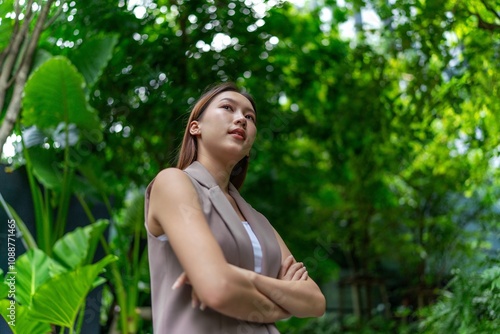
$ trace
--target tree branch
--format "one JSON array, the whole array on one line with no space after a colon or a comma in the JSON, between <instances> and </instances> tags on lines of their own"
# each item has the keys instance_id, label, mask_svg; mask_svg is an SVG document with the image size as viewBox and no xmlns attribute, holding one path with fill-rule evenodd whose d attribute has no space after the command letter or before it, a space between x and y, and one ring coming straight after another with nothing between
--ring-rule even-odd
<instances>
[{"instance_id":1,"label":"tree branch","mask_svg":"<svg viewBox=\"0 0 500 334\"><path fill-rule=\"evenodd\" d=\"M28 4L28 6L25 17L24 22L20 30L17 31L17 33L13 35L9 44L7 48L8 51L6 52L5 59L1 65L0 82L0 110L2 110L5 102L5 96L7 91L11 84L9 83L11 75L17 59L19 58L20 48L23 42L27 35L30 24L33 17L31 9L34 0L31 0ZM19 13L16 9L16 24L18 25L20 11Z\"/></svg>"},{"instance_id":2,"label":"tree branch","mask_svg":"<svg viewBox=\"0 0 500 334\"><path fill-rule=\"evenodd\" d=\"M484 20L483 18L479 13L466 9L466 10L470 15L475 16L478 20L478 28L485 30L492 31L498 30L500 29L500 25L495 23L491 23ZM486 8L488 10L494 14L496 16L500 18L498 13L492 8L482 0L481 1Z\"/></svg>"},{"instance_id":3,"label":"tree branch","mask_svg":"<svg viewBox=\"0 0 500 334\"><path fill-rule=\"evenodd\" d=\"M16 76L13 94L7 110L7 112L0 128L0 154L2 153L4 145L8 136L9 136L20 113L22 94L28 76L32 61L33 55L36 49L44 24L47 19L50 9L54 0L48 0L41 11L32 34L31 38L28 43L27 48L19 68L19 71ZM0 98L4 100L7 88L6 86L4 91L0 91ZM3 104L3 100L0 106L0 108ZM14 59L18 57L13 56Z\"/></svg>"},{"instance_id":4,"label":"tree branch","mask_svg":"<svg viewBox=\"0 0 500 334\"><path fill-rule=\"evenodd\" d=\"M62 13L63 9L63 4L67 3L66 2L66 0L62 0L58 8L56 13L47 21L43 29L44 30L48 28L48 27L52 25L59 15Z\"/></svg>"},{"instance_id":5,"label":"tree branch","mask_svg":"<svg viewBox=\"0 0 500 334\"><path fill-rule=\"evenodd\" d=\"M485 1L487 0L480 0L481 2L488 11L489 11L499 19L500 19L500 14L491 6Z\"/></svg>"}]
</instances>

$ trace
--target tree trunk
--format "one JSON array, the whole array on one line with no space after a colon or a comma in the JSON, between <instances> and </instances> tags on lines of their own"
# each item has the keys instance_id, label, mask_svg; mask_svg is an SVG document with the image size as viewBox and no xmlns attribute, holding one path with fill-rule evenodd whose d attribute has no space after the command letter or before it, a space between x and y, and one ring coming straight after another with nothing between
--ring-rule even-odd
<instances>
[{"instance_id":1,"label":"tree trunk","mask_svg":"<svg viewBox=\"0 0 500 334\"><path fill-rule=\"evenodd\" d=\"M21 108L22 93L26 83L34 54L42 31L47 20L50 9L54 0L48 0L42 8L38 17L33 31L31 37L28 36L28 29L31 20L28 17L32 18L31 7L33 1L29 1L27 6L26 19L21 28L14 34L8 47L7 48L8 52L2 65L2 73L0 79L0 110L2 110L5 102L6 93L10 85L10 82L14 81L14 90L5 115L0 128L0 155L3 151L3 147L14 126L18 119ZM19 60L21 61L17 73L13 73L15 63ZM23 52L21 45L25 43L27 44L26 50Z\"/></svg>"}]
</instances>

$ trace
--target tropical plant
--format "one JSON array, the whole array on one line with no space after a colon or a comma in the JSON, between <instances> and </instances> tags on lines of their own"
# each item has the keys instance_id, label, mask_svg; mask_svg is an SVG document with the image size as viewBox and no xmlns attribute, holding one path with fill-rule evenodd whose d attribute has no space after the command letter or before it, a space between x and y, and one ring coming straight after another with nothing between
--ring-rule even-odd
<instances>
[{"instance_id":1,"label":"tropical plant","mask_svg":"<svg viewBox=\"0 0 500 334\"><path fill-rule=\"evenodd\" d=\"M92 263L99 240L108 225L108 221L102 220L82 228L80 227L66 234L54 244L51 256L39 249L32 249L17 258L15 265L15 273L8 272L6 276L2 277L0 301L2 315L9 324L12 331L19 334L30 333L36 334L52 332L52 326L61 327L61 332L68 328L70 333L79 333L83 322L83 311L85 307L85 298L91 290L105 281L98 276L106 266L116 260L115 256L109 255L95 263ZM15 320L9 318L9 305L15 305ZM15 286L13 299L8 295L9 287L13 279Z\"/></svg>"},{"instance_id":2,"label":"tropical plant","mask_svg":"<svg viewBox=\"0 0 500 334\"><path fill-rule=\"evenodd\" d=\"M149 304L149 272L146 241L146 234L144 226L144 192L139 190L131 190L128 194L123 208L115 213L109 232L109 246L112 253L118 257L116 264L120 271L119 275L125 293L122 299L116 298L117 292L116 280L109 275L109 284L104 287L103 296L103 306L101 310L105 322L104 327L109 329L109 333L139 333L143 327L143 322L150 323L151 319L151 312ZM123 328L123 323L122 319L126 319L127 328ZM119 312L116 311L118 305Z\"/></svg>"},{"instance_id":3,"label":"tropical plant","mask_svg":"<svg viewBox=\"0 0 500 334\"><path fill-rule=\"evenodd\" d=\"M500 331L500 324L498 320L500 316L500 269L498 257L486 261L484 269L472 270L470 268L455 269L453 278L445 289L441 291L440 296L436 303L418 312L423 318L420 324L422 334L452 333L467 334L479 334L496 333Z\"/></svg>"}]
</instances>

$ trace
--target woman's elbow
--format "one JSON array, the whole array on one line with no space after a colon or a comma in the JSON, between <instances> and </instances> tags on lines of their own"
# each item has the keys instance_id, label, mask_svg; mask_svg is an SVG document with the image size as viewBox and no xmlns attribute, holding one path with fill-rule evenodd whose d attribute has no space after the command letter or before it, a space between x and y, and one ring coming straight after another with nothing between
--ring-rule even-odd
<instances>
[{"instance_id":1,"label":"woman's elbow","mask_svg":"<svg viewBox=\"0 0 500 334\"><path fill-rule=\"evenodd\" d=\"M321 292L316 293L314 297L310 299L310 302L308 310L302 317L320 317L324 315L326 311L326 300L324 296Z\"/></svg>"},{"instance_id":2,"label":"woman's elbow","mask_svg":"<svg viewBox=\"0 0 500 334\"><path fill-rule=\"evenodd\" d=\"M202 291L198 297L205 306L217 311L221 310L226 305L228 301L227 286L227 282L223 279L219 279L216 283L211 285L212 286L207 287Z\"/></svg>"},{"instance_id":3,"label":"woman's elbow","mask_svg":"<svg viewBox=\"0 0 500 334\"><path fill-rule=\"evenodd\" d=\"M326 311L326 300L324 295L320 292L317 298L317 300L315 304L316 306L314 310L314 317L320 317L324 315Z\"/></svg>"}]
</instances>

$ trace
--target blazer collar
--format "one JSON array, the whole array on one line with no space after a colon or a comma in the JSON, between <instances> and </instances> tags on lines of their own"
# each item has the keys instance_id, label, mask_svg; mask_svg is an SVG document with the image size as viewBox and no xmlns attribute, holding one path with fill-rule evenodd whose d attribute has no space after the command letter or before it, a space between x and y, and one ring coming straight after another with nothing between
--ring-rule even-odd
<instances>
[{"instance_id":1,"label":"blazer collar","mask_svg":"<svg viewBox=\"0 0 500 334\"><path fill-rule=\"evenodd\" d=\"M235 240L239 251L239 257L240 261L239 266L250 270L254 270L254 262L253 249L248 234L234 209L208 170L200 163L196 161L185 169L186 173L196 180L199 184L208 189L208 195L212 204L223 220L225 224ZM243 200L234 186L230 183L229 188L230 194L235 200L240 210L248 221L252 218L248 216L250 210L248 204Z\"/></svg>"}]
</instances>

